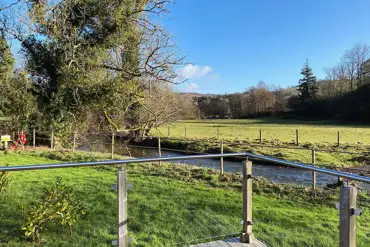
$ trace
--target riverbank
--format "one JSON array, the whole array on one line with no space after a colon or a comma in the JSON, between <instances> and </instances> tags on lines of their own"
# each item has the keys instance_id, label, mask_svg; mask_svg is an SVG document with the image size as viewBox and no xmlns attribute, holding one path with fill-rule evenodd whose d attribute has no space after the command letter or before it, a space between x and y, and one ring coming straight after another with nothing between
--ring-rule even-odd
<instances>
[{"instance_id":1,"label":"riverbank","mask_svg":"<svg viewBox=\"0 0 370 247\"><path fill-rule=\"evenodd\" d=\"M240 232L241 206L240 177L236 174L226 174L220 178L218 171L185 165L148 163L128 166L128 180L135 186L129 193L129 234L133 241L134 246L156 246L173 244L189 240ZM17 172L9 174L11 183L6 193L2 193L0 207L1 212L0 245L7 246L35 246L33 242L21 238L20 226L31 206L36 204L45 188L52 185L58 177L62 177L66 184L73 186L75 197L86 205L86 213L73 228L72 236L68 234L68 229L50 224L39 244L46 246L77 246L111 246L110 241L115 239L116 211L116 195L111 190L111 184L115 183L116 175L116 167L96 167L94 168L75 168L52 170ZM338 189L320 189L314 194L306 187L290 185L279 185L257 177L254 181L254 232L257 237L272 246L337 246L338 236L338 212L333 206L338 200ZM25 152L11 152L6 155L0 153L0 165L44 164L71 161L88 161L109 158L109 154L79 152L73 153L65 151L55 152L44 150ZM369 227L369 197L362 191L359 195L359 205L365 212L358 220L358 246L369 246L370 238L367 234ZM117 159L128 158L116 155Z\"/></svg>"},{"instance_id":2,"label":"riverbank","mask_svg":"<svg viewBox=\"0 0 370 247\"><path fill-rule=\"evenodd\" d=\"M245 141L223 141L223 149L225 153L232 152L248 152L273 157L290 161L294 161L303 163L312 164L312 149L315 149L315 165L317 166L340 170L349 171L347 168L357 168L353 172L368 174L368 168L369 164L368 151L363 147L330 147L323 145L314 145L310 144L300 147L278 143L267 143L257 144L253 142ZM161 147L170 150L176 150L191 153L220 153L221 141L214 138L212 139L183 139L161 138ZM157 138L150 138L134 144L139 145L153 147L157 147L158 143Z\"/></svg>"}]
</instances>

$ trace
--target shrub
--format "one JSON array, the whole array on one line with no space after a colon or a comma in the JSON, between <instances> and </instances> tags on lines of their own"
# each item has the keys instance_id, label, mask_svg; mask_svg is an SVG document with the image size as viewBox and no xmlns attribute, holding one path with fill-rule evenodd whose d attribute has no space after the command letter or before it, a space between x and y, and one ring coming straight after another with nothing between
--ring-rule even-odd
<instances>
[{"instance_id":1,"label":"shrub","mask_svg":"<svg viewBox=\"0 0 370 247\"><path fill-rule=\"evenodd\" d=\"M21 228L24 232L27 237L31 236L34 240L39 238L40 231L44 229L46 224L49 222L53 222L57 224L64 225L68 225L70 234L72 233L72 226L84 212L85 208L84 205L76 200L73 195L73 188L64 184L61 178L58 178L56 184L46 190L43 195L39 203L35 206L33 206L31 211L26 215L26 219L25 223Z\"/></svg>"}]
</instances>

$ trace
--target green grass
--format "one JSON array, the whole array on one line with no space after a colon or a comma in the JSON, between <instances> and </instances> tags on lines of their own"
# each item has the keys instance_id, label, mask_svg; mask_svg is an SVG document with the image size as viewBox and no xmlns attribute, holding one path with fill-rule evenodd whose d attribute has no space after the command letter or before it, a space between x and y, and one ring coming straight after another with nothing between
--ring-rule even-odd
<instances>
[{"instance_id":1,"label":"green grass","mask_svg":"<svg viewBox=\"0 0 370 247\"><path fill-rule=\"evenodd\" d=\"M225 120L227 119L216 120L191 120L183 121L170 125L170 139L163 138L164 147L186 149L201 152L219 152L219 141L223 140L225 144L225 151L230 152L247 151L259 154L295 161L307 163L312 163L311 148L316 149L316 164L322 166L349 167L356 167L366 165L368 158L360 153L368 152L370 141L370 130L369 126L358 124L347 124L330 121L305 121L291 120L276 118L263 118L259 119ZM168 137L168 126L151 131L153 136L160 135L158 136ZM292 149L297 147L295 142L296 134L296 129L299 129L299 147L303 150ZM337 145L337 133L339 129L341 138L339 148ZM262 129L262 144L259 143L259 130ZM342 151L351 152L356 152L361 154L341 154ZM331 150L339 152L328 153L324 150ZM217 132L217 128L219 128L219 139L216 138ZM187 134L185 139L185 126Z\"/></svg>"},{"instance_id":2,"label":"green grass","mask_svg":"<svg viewBox=\"0 0 370 247\"><path fill-rule=\"evenodd\" d=\"M111 240L115 239L116 228L116 194L111 191L111 184L115 183L116 175L116 167L98 167L94 168L77 168L16 172L9 174L12 181L7 192L0 195L0 246L111 246ZM128 166L129 182L135 186L129 193L129 225L129 233L133 240L134 246L158 246L231 233L240 231L240 224L242 203L240 188L240 177L230 174L219 180L216 171L187 166L176 166L168 164L141 164ZM269 183L262 179L257 178L254 183L253 211L254 215L254 232L256 236L272 246L338 246L338 211L333 207L338 191L330 190L319 191L316 198L312 198L307 188L289 185L278 185ZM45 188L54 183L57 177L62 177L65 182L74 187L76 196L87 206L86 213L73 229L73 233L70 237L67 229L50 224L44 233L42 241L37 243L24 239L20 230L25 215L32 205L37 202ZM0 166L6 165L43 164L71 160L88 160L106 158L97 154L79 153L75 155L65 152L12 153L0 155ZM369 228L370 220L368 198L361 193L361 207L365 212L358 220L358 246L370 246Z\"/></svg>"},{"instance_id":3,"label":"green grass","mask_svg":"<svg viewBox=\"0 0 370 247\"><path fill-rule=\"evenodd\" d=\"M224 153L237 152L249 152L291 161L301 162L311 164L312 162L312 152L311 147L306 149L291 149L282 147L278 145L265 146L251 143L247 141L240 141L236 142L224 141ZM338 152L327 152L316 149L316 165L324 167L339 167L337 168L346 167L357 167L362 166L367 163L368 158L362 154L356 154L340 153L341 149L335 148L331 148L331 150L337 150ZM164 138L160 140L162 148L167 148L179 150L185 150L190 152L213 153L220 153L220 141L213 139L201 139L203 140L195 139L168 139ZM356 149L358 150L349 149L344 151L351 151L360 152L363 150Z\"/></svg>"},{"instance_id":4,"label":"green grass","mask_svg":"<svg viewBox=\"0 0 370 247\"><path fill-rule=\"evenodd\" d=\"M352 124L348 124L331 121L306 121L292 120L277 118L261 118L257 119L230 119L208 120L189 120L183 121L170 125L170 137L185 138L185 126L188 138L214 138L217 134L217 127L219 127L219 139L230 140L251 140L255 141L259 140L259 130L262 129L262 138L268 141L277 141L285 143L294 143L296 136L296 129L299 129L300 143L306 143L336 145L337 141L337 131L341 132L341 142L343 145L366 144L370 144L370 125ZM168 135L168 127L164 126L151 134L166 136Z\"/></svg>"}]
</instances>

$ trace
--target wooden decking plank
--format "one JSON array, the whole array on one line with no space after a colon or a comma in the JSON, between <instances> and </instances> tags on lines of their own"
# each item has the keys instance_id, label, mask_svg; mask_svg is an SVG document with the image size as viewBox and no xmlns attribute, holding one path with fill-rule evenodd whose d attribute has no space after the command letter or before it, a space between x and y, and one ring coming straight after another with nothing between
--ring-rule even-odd
<instances>
[{"instance_id":1,"label":"wooden decking plank","mask_svg":"<svg viewBox=\"0 0 370 247\"><path fill-rule=\"evenodd\" d=\"M257 239L254 240L252 244L241 243L239 239L240 238L234 238L226 240L221 240L195 245L188 246L191 247L267 247L269 246Z\"/></svg>"}]
</instances>

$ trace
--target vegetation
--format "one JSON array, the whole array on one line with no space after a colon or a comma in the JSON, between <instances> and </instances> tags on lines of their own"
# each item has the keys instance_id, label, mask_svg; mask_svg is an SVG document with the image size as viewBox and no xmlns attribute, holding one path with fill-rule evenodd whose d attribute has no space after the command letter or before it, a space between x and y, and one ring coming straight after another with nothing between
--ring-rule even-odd
<instances>
[{"instance_id":1,"label":"vegetation","mask_svg":"<svg viewBox=\"0 0 370 247\"><path fill-rule=\"evenodd\" d=\"M282 88L261 81L255 86L249 88L243 92L226 95L195 95L194 100L198 109L197 118L231 118L235 119L266 116L267 115L281 115L292 118L299 118L319 120L325 120L332 119L337 120L370 122L368 113L370 108L367 98L370 91L369 87L370 77L370 49L368 44L358 43L350 49L346 51L338 64L332 68L326 69L326 78L316 79L312 70L307 61L302 70L303 79L299 80L296 87Z\"/></svg>"},{"instance_id":2,"label":"vegetation","mask_svg":"<svg viewBox=\"0 0 370 247\"><path fill-rule=\"evenodd\" d=\"M9 186L10 182L10 180L7 172L0 172L0 193L5 192Z\"/></svg>"},{"instance_id":3,"label":"vegetation","mask_svg":"<svg viewBox=\"0 0 370 247\"><path fill-rule=\"evenodd\" d=\"M61 178L58 178L56 184L51 187L46 189L39 204L33 207L26 217L26 223L21 227L26 236L32 236L33 239L39 239L40 235L40 231L44 229L46 224L50 222L54 222L63 225L68 225L71 234L72 232L72 227L76 222L79 217L84 214L84 208L83 204L75 199L73 195L73 188L64 184Z\"/></svg>"},{"instance_id":4,"label":"vegetation","mask_svg":"<svg viewBox=\"0 0 370 247\"><path fill-rule=\"evenodd\" d=\"M370 145L370 130L368 126L364 124L354 123L346 123L335 121L308 121L296 119L297 120L274 117L267 117L269 118L239 119L197 120L192 120L180 121L174 124L162 127L152 132L153 136L159 135L168 136L168 127L170 127L170 137L181 138L185 138L185 126L187 138L217 138L217 127L219 130L219 140L240 141L247 140L255 143L259 142L259 130L262 130L262 138L265 143L271 143L291 145L295 144L296 133L296 129L299 129L299 138L301 146L309 143L316 146L329 147L333 147L337 145L337 132L340 131L341 143L343 148L350 146L354 146L354 148L361 148L361 145Z\"/></svg>"},{"instance_id":5,"label":"vegetation","mask_svg":"<svg viewBox=\"0 0 370 247\"><path fill-rule=\"evenodd\" d=\"M116 178L115 167L98 167L94 168L76 168L53 170L17 172L9 174L15 182L11 184L7 193L1 195L1 212L0 245L9 246L30 246L41 245L45 246L88 245L111 246L111 240L115 239L116 213L116 195L110 189ZM140 164L128 166L129 182L135 186L129 193L129 234L135 246L156 246L176 243L213 236L240 232L240 224L242 201L240 189L240 177L236 174L227 174L219 179L217 171L189 166L164 164ZM338 238L338 212L333 206L338 199L338 190L328 189L318 191L315 199L309 189L297 186L272 184L261 178L256 178L254 185L254 232L256 236L272 246L337 246ZM34 242L21 238L22 234L19 230L24 223L25 214L36 204L46 188L52 188L57 177L62 177L65 184L74 188L73 196L86 206L86 212L75 225L71 235L62 227L50 222L46 225L48 229L38 241ZM56 163L61 161L43 158L53 153L44 151L29 153L11 153L0 156L0 163L12 165ZM365 212L358 220L358 246L368 246L370 242L367 232L369 219L367 211L369 204L367 194L359 193L360 206ZM74 154L63 152L54 154L56 158L68 159ZM78 157L88 157L88 153L77 153ZM324 237L317 238L318 234Z\"/></svg>"},{"instance_id":6,"label":"vegetation","mask_svg":"<svg viewBox=\"0 0 370 247\"><path fill-rule=\"evenodd\" d=\"M269 118L231 120L194 120L182 121L153 131L152 136L168 137L168 126L170 129L170 139L162 138L162 147L186 150L200 152L220 152L220 141L224 140L224 152L230 152L247 151L264 155L271 156L288 160L308 163L312 163L311 149L316 148L316 164L328 166L345 167L362 166L368 163L367 155L370 142L370 129L365 125L353 125L330 121L303 121L269 117ZM296 129L299 129L299 146L296 146ZM340 147L337 146L337 139L338 129L340 132ZM262 144L259 143L259 130L262 130ZM320 150L330 150L335 152L320 152ZM219 136L217 140L217 128ZM350 153L339 153L344 151ZM185 127L186 129L186 139L185 136ZM291 149L283 148L287 147Z\"/></svg>"},{"instance_id":7,"label":"vegetation","mask_svg":"<svg viewBox=\"0 0 370 247\"><path fill-rule=\"evenodd\" d=\"M315 99L317 94L318 89L316 84L317 84L316 78L313 73L312 70L309 65L308 61L307 59L306 63L302 69L301 74L303 78L299 80L299 84L298 88L299 94L298 96L301 103L303 105L310 101Z\"/></svg>"},{"instance_id":8,"label":"vegetation","mask_svg":"<svg viewBox=\"0 0 370 247\"><path fill-rule=\"evenodd\" d=\"M0 5L0 114L12 117L11 131L25 130L36 125L43 131L53 130L57 145L62 145L66 134L77 129L81 134L90 131L124 131L137 138L143 138L151 128L173 121L186 115L191 105L185 98L172 92L170 84L179 82L173 66L182 64L183 58L178 55L171 37L162 26L157 17L167 12L167 6L172 0L127 0L123 1L111 0L97 1L93 0L33 1L20 0ZM21 44L21 53L25 67L20 69L14 69L15 61L8 44L9 40L15 40Z\"/></svg>"}]
</instances>

